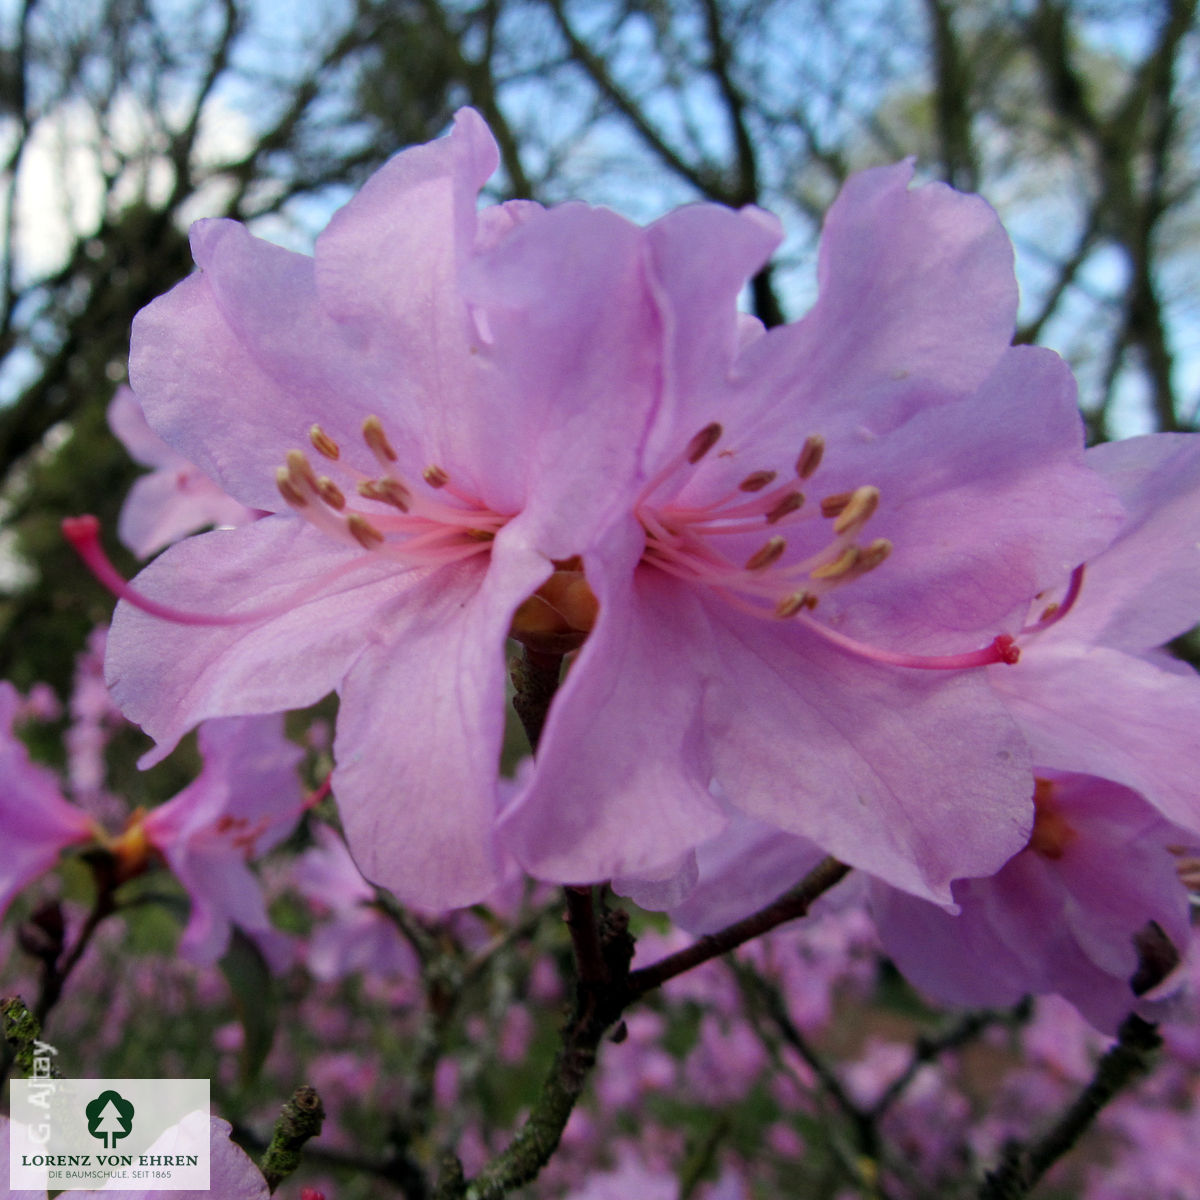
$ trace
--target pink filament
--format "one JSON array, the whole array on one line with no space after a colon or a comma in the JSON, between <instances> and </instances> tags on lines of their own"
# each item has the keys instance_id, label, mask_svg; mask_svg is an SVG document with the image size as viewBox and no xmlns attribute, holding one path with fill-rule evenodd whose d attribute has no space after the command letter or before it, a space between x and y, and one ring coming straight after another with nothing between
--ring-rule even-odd
<instances>
[{"instance_id":1,"label":"pink filament","mask_svg":"<svg viewBox=\"0 0 1200 1200\"><path fill-rule=\"evenodd\" d=\"M1021 633L1028 634L1045 630L1063 619L1075 605L1081 592L1084 580L1085 564L1081 564L1072 571L1067 590L1062 600L1050 615L1022 628Z\"/></svg>"}]
</instances>

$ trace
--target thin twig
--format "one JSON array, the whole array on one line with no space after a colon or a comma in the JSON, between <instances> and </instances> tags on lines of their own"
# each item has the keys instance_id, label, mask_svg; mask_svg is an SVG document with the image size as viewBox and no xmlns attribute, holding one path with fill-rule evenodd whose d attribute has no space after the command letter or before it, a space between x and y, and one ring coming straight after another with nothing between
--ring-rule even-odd
<instances>
[{"instance_id":1,"label":"thin twig","mask_svg":"<svg viewBox=\"0 0 1200 1200\"><path fill-rule=\"evenodd\" d=\"M761 910L713 934L703 936L690 946L630 975L629 987L632 997L640 997L678 975L719 956L787 922L804 916L815 901L844 878L851 868L831 856L820 863L795 887Z\"/></svg>"},{"instance_id":2,"label":"thin twig","mask_svg":"<svg viewBox=\"0 0 1200 1200\"><path fill-rule=\"evenodd\" d=\"M1010 1143L1004 1150L1002 1163L986 1176L978 1200L1022 1200L1053 1165L1074 1146L1109 1102L1121 1091L1149 1072L1163 1040L1154 1025L1131 1013L1121 1025L1116 1043L1100 1060L1093 1078L1072 1104L1043 1136L1030 1144Z\"/></svg>"}]
</instances>

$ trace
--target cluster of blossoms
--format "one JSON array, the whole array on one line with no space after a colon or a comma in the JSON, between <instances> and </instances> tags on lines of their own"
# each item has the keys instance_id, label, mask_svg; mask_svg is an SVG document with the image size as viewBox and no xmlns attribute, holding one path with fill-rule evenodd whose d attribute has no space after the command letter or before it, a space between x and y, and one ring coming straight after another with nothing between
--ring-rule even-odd
<instances>
[{"instance_id":1,"label":"cluster of blossoms","mask_svg":"<svg viewBox=\"0 0 1200 1200\"><path fill-rule=\"evenodd\" d=\"M1085 452L1071 374L1052 352L1011 345L1017 301L1009 241L987 205L937 184L913 189L907 164L852 178L825 222L816 305L800 323L770 330L736 310L737 295L780 238L766 212L693 205L643 228L584 204L476 206L497 151L479 116L464 110L448 137L393 158L329 224L310 259L261 242L231 221L201 221L191 237L199 271L141 313L134 327L130 381L155 435L138 431L136 454L159 469L130 502L126 538L141 550L209 519L235 524L173 545L121 592L106 664L115 701L158 742L153 763L200 721L307 706L334 689L340 697L332 781L353 855L367 876L418 908L442 909L483 900L514 868L567 885L605 880L699 928L746 912L828 853L872 877L873 906L891 952L920 985L957 1002L1007 1002L1027 991L1062 991L1105 1028L1169 977L1188 949L1187 899L1171 854L1200 836L1200 807L1189 780L1200 731L1200 685L1158 647L1193 624L1199 595L1200 454L1189 437L1142 438ZM499 778L508 638L545 662L571 656L535 755L512 782ZM169 520L145 516L146 492L176 480ZM132 430L131 399L121 398L113 427ZM91 528L71 532L95 561ZM180 513L184 492L206 507Z\"/></svg>"},{"instance_id":2,"label":"cluster of blossoms","mask_svg":"<svg viewBox=\"0 0 1200 1200\"><path fill-rule=\"evenodd\" d=\"M482 119L464 110L447 137L396 156L334 217L309 258L260 241L233 221L200 221L191 238L198 271L140 313L134 327L129 388L112 402L111 427L151 471L131 493L118 532L137 555L163 551L130 585L103 559L94 518L68 521L65 532L121 599L104 649L91 646L72 703L68 794L9 731L19 718L50 715L48 700L0 683L1 908L70 848L85 848L114 889L160 860L192 897L183 954L211 965L238 926L284 965L251 861L284 839L307 807L281 713L339 695L331 784L346 837L316 826L295 875L316 922L302 950L312 977L395 976L411 998L428 937L419 917L396 921L375 885L426 915L488 902L494 912L519 910L525 878L577 887L604 881L688 931L713 932L760 909L830 855L856 870L823 920L835 957L878 936L885 952L920 990L957 1005L1011 1006L1028 993L1058 993L1107 1034L1133 1009L1161 1015L1190 969L1189 883L1199 880L1200 809L1191 766L1200 751L1200 680L1163 647L1194 625L1200 601L1200 447L1190 435L1138 438L1085 451L1071 373L1051 351L1012 345L1017 299L1010 243L986 204L940 185L913 188L909 164L866 171L849 181L825 222L815 307L799 323L767 330L736 303L780 239L777 221L761 210L692 205L643 228L588 205L477 204L498 155ZM834 988L817 967L819 932L794 970L779 938L747 951L732 973L690 979L705 1012L683 1059L655 1050L666 1027L654 1012L633 1013L597 1089L613 1110L671 1088L729 1102L761 1086L770 1058L793 1082L772 1084L771 1102L794 1109L820 1074L802 1054L764 1039L742 1014L751 975L779 988L796 1043L828 1021ZM155 739L149 767L196 727L204 770L182 793L146 813L107 793L102 756L118 709ZM552 690L533 757L502 776L510 642ZM936 1176L968 1139L944 1114L970 1106L930 1085L888 1117ZM674 1176L613 1130L614 1157L576 1199L674 1193ZM854 1112L878 1112L903 1065L884 1043L866 1048L843 1092ZM475 913L443 922L439 937L486 958L492 931ZM708 1186L710 1200L744 1196L743 1164L731 1163ZM449 1109L466 1085L450 1068L423 1083ZM500 1040L515 1061L533 1036L515 1011ZM565 1136L564 1162L595 1138L582 1109ZM328 1079L363 1078L361 1062L326 1062ZM772 1128L780 1154L797 1153L797 1125ZM230 1194L259 1195L254 1170Z\"/></svg>"},{"instance_id":3,"label":"cluster of blossoms","mask_svg":"<svg viewBox=\"0 0 1200 1200\"><path fill-rule=\"evenodd\" d=\"M212 963L226 951L234 925L258 938L267 952L276 940L259 884L248 864L289 835L307 804L296 769L304 752L285 737L281 715L222 719L204 724L197 738L204 766L193 782L168 801L149 810L130 808L104 788L103 739L95 734L99 715L88 701L92 691L85 655L72 702L74 720L68 732L71 799L65 796L54 771L32 760L13 728L18 718L28 716L29 707L9 681L0 681L0 822L6 835L6 851L0 863L0 915L19 892L51 868L65 849L81 850L92 859L105 887L111 890L157 865L168 868L185 888L191 901L190 917L180 944L180 953L196 963Z\"/></svg>"}]
</instances>

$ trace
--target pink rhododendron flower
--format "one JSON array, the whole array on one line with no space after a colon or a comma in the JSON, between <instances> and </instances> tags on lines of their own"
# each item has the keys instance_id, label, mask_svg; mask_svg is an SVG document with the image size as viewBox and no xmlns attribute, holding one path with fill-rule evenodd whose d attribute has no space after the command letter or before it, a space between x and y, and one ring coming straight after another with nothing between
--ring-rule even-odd
<instances>
[{"instance_id":1,"label":"pink rhododendron flower","mask_svg":"<svg viewBox=\"0 0 1200 1200\"><path fill-rule=\"evenodd\" d=\"M132 390L123 386L116 392L108 410L109 427L135 461L154 470L135 481L125 501L119 519L118 532L122 542L138 557L147 557L176 541L209 525L238 526L256 519L261 514L231 498L210 478L162 440L151 429Z\"/></svg>"},{"instance_id":2,"label":"pink rhododendron flower","mask_svg":"<svg viewBox=\"0 0 1200 1200\"><path fill-rule=\"evenodd\" d=\"M304 807L297 767L304 752L285 737L281 716L208 721L199 731L199 745L205 763L198 777L176 796L151 811L122 836L127 840L142 840L160 854L190 895L191 913L179 950L188 959L202 964L214 962L227 949L232 925L270 943L274 933L257 880L247 863L265 853L290 833Z\"/></svg>"},{"instance_id":3,"label":"pink rhododendron flower","mask_svg":"<svg viewBox=\"0 0 1200 1200\"><path fill-rule=\"evenodd\" d=\"M13 722L24 706L21 697L12 683L0 679L0 826L4 833L4 847L0 859L0 913L6 910L14 897L28 884L52 868L65 848L91 841L96 832L91 818L64 798L54 774L50 769L32 762L26 749L13 732Z\"/></svg>"},{"instance_id":4,"label":"pink rhododendron flower","mask_svg":"<svg viewBox=\"0 0 1200 1200\"><path fill-rule=\"evenodd\" d=\"M937 185L911 191L908 165L864 173L848 185L826 223L817 306L802 323L766 333L736 311L737 294L779 241L777 222L758 210L686 207L643 230L602 209L509 204L476 212L476 194L498 159L482 120L464 110L448 138L403 153L378 172L320 236L313 260L265 244L231 222L200 222L191 235L199 272L145 310L135 324L130 378L154 430L244 504L275 514L242 529L203 535L173 548L141 574L115 617L107 670L121 707L159 742L153 762L203 718L308 705L333 688L340 693L334 784L351 848L367 876L426 908L471 903L491 891L509 852L536 875L559 882L688 876L690 851L739 813L813 842L905 889L946 901L953 877L994 870L1028 838L1032 776L1019 733L977 666L1014 659L1028 601L1110 540L1117 512L1107 490L1085 466L1070 371L1051 353L1011 346L1016 297L1008 240L986 204ZM504 806L495 770L504 720L504 643L510 632L541 653L579 652L550 712L537 760Z\"/></svg>"},{"instance_id":5,"label":"pink rhododendron flower","mask_svg":"<svg viewBox=\"0 0 1200 1200\"><path fill-rule=\"evenodd\" d=\"M1200 610L1200 438L1160 435L1096 448L1087 455L1124 501L1128 517L1109 546L1040 599L1028 621L1019 664L989 667L986 673L1032 747L1038 776L1033 833L1023 850L992 878L962 879L952 886L961 917L878 885L872 899L888 950L912 981L947 1002L996 1005L1014 1002L1027 992L1056 992L1071 1000L1097 1027L1112 1031L1143 993L1154 988L1188 952L1187 896L1169 847L1194 843L1200 816L1193 779L1200 748L1200 679L1188 666L1157 651L1158 645L1192 626ZM699 852L699 885L673 915L692 928L707 929L745 915L802 876L819 859L819 847L744 821Z\"/></svg>"},{"instance_id":6,"label":"pink rhododendron flower","mask_svg":"<svg viewBox=\"0 0 1200 1200\"><path fill-rule=\"evenodd\" d=\"M10 729L20 698L11 684L0 680L0 823L5 833L5 853L0 861L0 912L21 889L53 866L63 848L95 842L115 857L118 883L139 873L159 854L187 890L193 905L179 951L197 963L213 962L226 950L232 924L270 944L275 939L258 882L246 863L266 852L290 832L304 808L304 799L296 769L304 752L285 737L280 714L206 722L198 734L204 763L199 776L176 796L147 813L139 809L128 817L120 833L105 830L93 815L63 797L53 772L32 762Z\"/></svg>"},{"instance_id":7,"label":"pink rhododendron flower","mask_svg":"<svg viewBox=\"0 0 1200 1200\"><path fill-rule=\"evenodd\" d=\"M1200 675L1158 648L1200 621L1200 436L1159 434L1099 446L1088 451L1088 460L1118 492L1129 515L1115 540L1075 576L1070 587L1059 586L1044 599L1062 607L1042 630L1029 637L1020 663L1010 671L989 670L991 682L1020 724L1038 767L1099 776L1133 788L1172 822L1200 835L1200 799L1195 782L1200 752Z\"/></svg>"},{"instance_id":8,"label":"pink rhododendron flower","mask_svg":"<svg viewBox=\"0 0 1200 1200\"><path fill-rule=\"evenodd\" d=\"M1029 845L992 878L957 880L953 889L958 915L890 888L876 887L872 903L886 950L909 981L943 1001L962 1005L997 1006L1015 1003L1027 993L1056 993L1071 1001L1097 1028L1113 1034L1123 1017L1174 970L1190 941L1189 903L1168 847L1179 834L1132 790L1093 777L1062 775L1040 780L1036 795L1037 817Z\"/></svg>"}]
</instances>

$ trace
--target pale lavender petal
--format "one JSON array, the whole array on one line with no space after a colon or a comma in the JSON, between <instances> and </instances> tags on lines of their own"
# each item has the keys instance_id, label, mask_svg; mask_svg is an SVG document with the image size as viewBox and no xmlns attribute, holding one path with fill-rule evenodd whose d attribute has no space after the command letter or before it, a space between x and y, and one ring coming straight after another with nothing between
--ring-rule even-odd
<instances>
[{"instance_id":1,"label":"pale lavender petal","mask_svg":"<svg viewBox=\"0 0 1200 1200\"><path fill-rule=\"evenodd\" d=\"M290 832L298 817L302 801L302 790L297 770L304 753L301 747L287 738L282 714L229 718L205 722L199 729L198 744L204 763L200 777L180 795L167 803L191 810L181 827L184 834L201 828L215 819L230 818L254 828L253 854L262 854Z\"/></svg>"},{"instance_id":2,"label":"pale lavender petal","mask_svg":"<svg viewBox=\"0 0 1200 1200\"><path fill-rule=\"evenodd\" d=\"M473 567L446 568L416 586L404 605L387 615L388 636L372 638L341 684L333 784L349 846L364 875L415 906L434 910L480 902L502 881L505 862L493 832L497 803L497 767L504 724L505 688L505 640L514 608L544 580L548 566L540 556L508 545L505 531L497 538L486 580Z\"/></svg>"},{"instance_id":3,"label":"pale lavender petal","mask_svg":"<svg viewBox=\"0 0 1200 1200\"><path fill-rule=\"evenodd\" d=\"M733 805L743 813L813 842L841 860L932 900L949 901L949 882L957 876L992 872L1025 843L1031 816L1032 777L1028 754L1012 720L993 696L981 671L939 672L881 666L858 659L799 628L782 637L777 622L746 617L712 602L698 610L677 602L672 620L691 625L693 639L712 648L712 678L705 680L704 717L713 756L714 774Z\"/></svg>"},{"instance_id":4,"label":"pale lavender petal","mask_svg":"<svg viewBox=\"0 0 1200 1200\"><path fill-rule=\"evenodd\" d=\"M13 721L21 706L21 697L10 682L0 681L0 826L4 833L4 852L0 859L0 914L25 886L53 867L65 847L93 840L95 833L91 820L83 811L65 800L52 770L31 762L25 748L12 731Z\"/></svg>"},{"instance_id":5,"label":"pale lavender petal","mask_svg":"<svg viewBox=\"0 0 1200 1200\"><path fill-rule=\"evenodd\" d=\"M195 838L167 844L164 851L170 869L187 891L191 902L190 916L179 946L179 953L189 961L201 965L211 965L227 950L234 924L248 934L270 934L273 930L260 885L242 857L223 839Z\"/></svg>"},{"instance_id":6,"label":"pale lavender petal","mask_svg":"<svg viewBox=\"0 0 1200 1200\"><path fill-rule=\"evenodd\" d=\"M155 471L136 480L127 496L119 517L118 534L123 544L139 557L145 558L188 535L208 526L235 527L258 518L260 512L248 508L221 490L216 484L194 468L182 467L178 469Z\"/></svg>"},{"instance_id":7,"label":"pale lavender petal","mask_svg":"<svg viewBox=\"0 0 1200 1200\"><path fill-rule=\"evenodd\" d=\"M1032 595L1065 579L1076 565L1102 550L1122 525L1122 509L1105 481L1084 464L1082 429L1070 370L1054 353L1024 346L1009 351L976 394L966 401L922 412L876 444L832 448L816 479L822 493L848 490L867 482L881 488L880 506L864 536L889 538L894 551L880 568L823 601L824 620L863 636L906 638L913 649L930 650L955 633L999 621L1013 634L1021 627Z\"/></svg>"},{"instance_id":8,"label":"pale lavender petal","mask_svg":"<svg viewBox=\"0 0 1200 1200\"><path fill-rule=\"evenodd\" d=\"M399 571L395 562L344 546L295 518L270 517L240 529L203 534L169 548L137 577L134 584L148 596L183 609L220 614L254 609L282 601L311 585L316 593L279 616L243 626L194 626L155 618L123 602L118 605L108 641L105 671L115 700L160 745L143 762L159 762L187 730L207 718L284 710L309 705L336 688L347 668L372 638L383 636L386 612L400 603L417 575Z\"/></svg>"},{"instance_id":9,"label":"pale lavender petal","mask_svg":"<svg viewBox=\"0 0 1200 1200\"><path fill-rule=\"evenodd\" d=\"M337 343L314 306L311 260L258 242L233 222L206 223L192 232L199 256L212 263L209 270L194 274L138 313L133 325L130 361L131 382L153 428L188 460L246 506L272 511L282 508L274 474L290 448L303 446L310 425L318 419L341 430L356 429L368 411L356 404L347 363L336 393L330 380L326 389L312 359L315 352L338 367ZM274 312L300 370L312 369L302 392L297 379L275 380L245 343L243 330L230 327L213 290L233 264L244 260L255 272L255 293L264 306Z\"/></svg>"},{"instance_id":10,"label":"pale lavender petal","mask_svg":"<svg viewBox=\"0 0 1200 1200\"><path fill-rule=\"evenodd\" d=\"M683 902L670 907L672 922L696 935L710 933L742 919L770 903L799 882L826 856L822 849L806 839L783 832L777 827L738 815L723 833L701 845L696 852L699 882Z\"/></svg>"},{"instance_id":11,"label":"pale lavender petal","mask_svg":"<svg viewBox=\"0 0 1200 1200\"><path fill-rule=\"evenodd\" d=\"M158 436L149 426L141 406L130 387L123 385L117 389L107 411L107 420L110 429L134 460L144 466L156 468L172 468L188 465L187 460Z\"/></svg>"},{"instance_id":12,"label":"pale lavender petal","mask_svg":"<svg viewBox=\"0 0 1200 1200\"><path fill-rule=\"evenodd\" d=\"M0 1163L4 1164L3 1173L0 1180L10 1179L9 1168L11 1148L10 1143L10 1119L6 1116L0 1114ZM5 1189L2 1194L3 1200L47 1200L47 1193L44 1189L36 1191L32 1190L16 1190L9 1188L8 1184L0 1181L0 1187Z\"/></svg>"},{"instance_id":13,"label":"pale lavender petal","mask_svg":"<svg viewBox=\"0 0 1200 1200\"><path fill-rule=\"evenodd\" d=\"M713 420L724 421L729 417L728 397L734 361L740 350L762 333L762 324L738 312L737 300L748 279L761 268L783 235L777 218L761 210L749 208L736 212L713 205L689 205L665 216L647 228L645 236L653 289L662 323L663 359L662 397L648 453L667 455L677 452L695 432Z\"/></svg>"},{"instance_id":14,"label":"pale lavender petal","mask_svg":"<svg viewBox=\"0 0 1200 1200\"><path fill-rule=\"evenodd\" d=\"M519 521L528 541L553 560L584 552L600 530L628 512L636 492L644 432L661 390L657 318L644 282L644 231L606 210L570 204L528 218L492 252L475 262L463 280L464 295L486 314L483 343L473 358L479 372L465 413L444 401L429 421L451 425L461 446L460 457L477 473L486 471L487 487L504 489L496 505L522 509ZM468 430L475 443L461 445Z\"/></svg>"},{"instance_id":15,"label":"pale lavender petal","mask_svg":"<svg viewBox=\"0 0 1200 1200\"><path fill-rule=\"evenodd\" d=\"M872 888L872 905L886 949L909 980L945 1002L991 1006L1012 1003L1024 993L1059 993L1072 1002L1098 1028L1111 1032L1140 999L1131 986L1140 961L1134 938L1152 921L1182 954L1191 940L1187 897L1166 847L1176 832L1134 792L1105 780L1068 774L1053 777L1054 810L1067 829L1055 854L1025 849L993 877L958 881L953 892L962 910L956 915L879 885Z\"/></svg>"},{"instance_id":16,"label":"pale lavender petal","mask_svg":"<svg viewBox=\"0 0 1200 1200\"><path fill-rule=\"evenodd\" d=\"M1190 629L1200 620L1200 437L1189 434L1157 434L1101 445L1088 451L1087 462L1113 486L1128 511L1128 520L1110 547L1087 563L1083 592L1067 619L1047 633L1056 641L1092 642L1135 652L1153 648Z\"/></svg>"},{"instance_id":17,"label":"pale lavender petal","mask_svg":"<svg viewBox=\"0 0 1200 1200\"><path fill-rule=\"evenodd\" d=\"M202 1191L161 1190L117 1191L107 1190L70 1193L79 1200L269 1200L270 1192L266 1182L258 1168L242 1149L231 1140L231 1127L227 1121L205 1115L199 1115L210 1122L210 1188ZM154 1152L169 1152L165 1145ZM185 1118L189 1125L193 1118Z\"/></svg>"},{"instance_id":18,"label":"pale lavender petal","mask_svg":"<svg viewBox=\"0 0 1200 1200\"><path fill-rule=\"evenodd\" d=\"M827 215L820 249L818 302L803 321L771 331L752 345L738 362L738 372L748 379L760 374L772 378L774 401L806 416L822 433L847 432L874 413L893 408L916 388L936 398L967 393L982 383L1011 341L1018 299L1010 243L994 211L979 197L961 194L937 183L910 190L911 163L866 170L849 180Z\"/></svg>"},{"instance_id":19,"label":"pale lavender petal","mask_svg":"<svg viewBox=\"0 0 1200 1200\"><path fill-rule=\"evenodd\" d=\"M686 850L723 829L726 818L708 790L710 772L702 719L705 661L704 643L695 639L673 610L678 591L663 577L642 568L632 591L621 577L639 551L640 535L634 531L585 561L600 604L600 617L556 698L539 747L536 771L501 821L506 844L531 874L555 881L582 884L617 876L658 876Z\"/></svg>"},{"instance_id":20,"label":"pale lavender petal","mask_svg":"<svg viewBox=\"0 0 1200 1200\"><path fill-rule=\"evenodd\" d=\"M1142 794L1164 817L1193 832L1200 832L1200 798L1196 786L1196 763L1200 761L1200 676L1163 670L1136 657L1101 647L1085 649L1047 642L1044 647L1033 643L1015 668L988 668L995 687L1019 723L1039 767L1089 774L1118 782Z\"/></svg>"}]
</instances>

